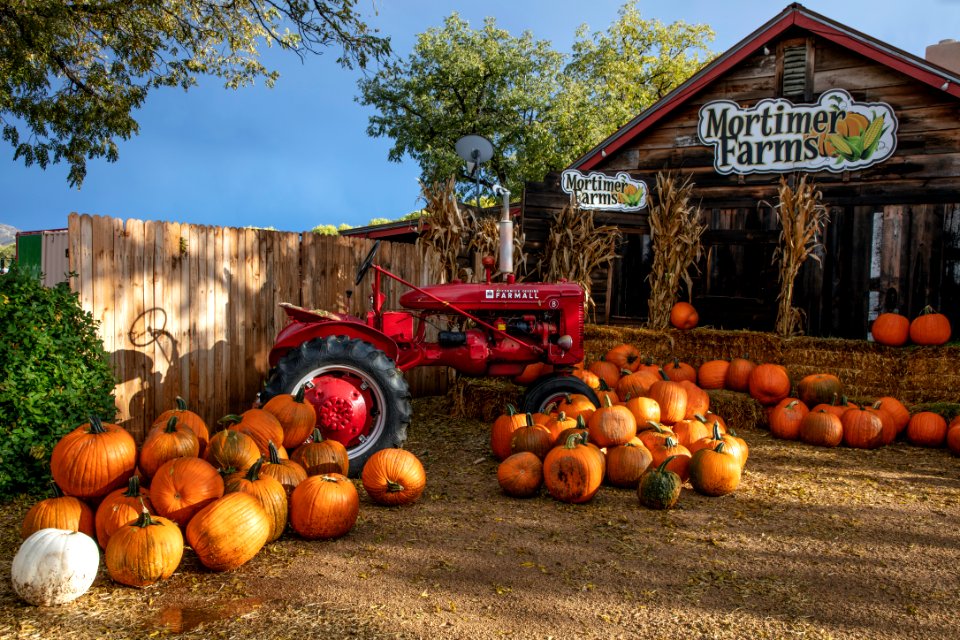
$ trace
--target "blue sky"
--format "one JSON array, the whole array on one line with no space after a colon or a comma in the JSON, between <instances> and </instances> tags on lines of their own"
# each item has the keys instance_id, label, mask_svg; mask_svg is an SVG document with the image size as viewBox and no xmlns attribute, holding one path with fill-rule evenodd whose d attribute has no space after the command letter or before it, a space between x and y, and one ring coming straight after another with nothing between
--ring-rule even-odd
<instances>
[{"instance_id":1,"label":"blue sky","mask_svg":"<svg viewBox=\"0 0 960 640\"><path fill-rule=\"evenodd\" d=\"M282 73L273 90L258 86L230 92L209 78L188 92L173 89L153 92L137 115L141 130L137 137L120 143L117 163L91 161L82 190L68 188L65 167L27 168L12 160L12 147L0 143L0 222L24 230L64 228L71 212L222 226L269 226L286 231L303 231L322 224L361 226L376 218L396 218L421 207L417 165L410 160L394 164L386 159L392 140L369 138L365 131L371 110L354 102L360 72L340 69L334 52L300 61L296 56L268 50L265 59ZM491 0L467 2L456 0L359 0L369 24L391 38L395 54L405 59L420 32L440 25L454 10L478 29L487 15L515 36L527 29L538 39L550 41L557 51L569 51L577 27L586 22L592 31L605 30L616 18L623 0ZM849 0L842 2L807 0L803 6L922 58L926 47L946 38L960 39L960 0ZM717 32L711 50L723 52L784 9L789 3L752 0L651 0L640 3L643 18L708 24Z\"/></svg>"}]
</instances>

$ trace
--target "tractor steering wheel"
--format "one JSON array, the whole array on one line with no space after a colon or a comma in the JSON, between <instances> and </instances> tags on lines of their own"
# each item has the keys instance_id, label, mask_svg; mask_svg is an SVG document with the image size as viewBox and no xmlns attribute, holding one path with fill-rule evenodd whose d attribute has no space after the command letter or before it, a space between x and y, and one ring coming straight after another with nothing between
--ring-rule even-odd
<instances>
[{"instance_id":1,"label":"tractor steering wheel","mask_svg":"<svg viewBox=\"0 0 960 640\"><path fill-rule=\"evenodd\" d=\"M356 274L355 285L359 285L369 269L372 265L373 261L381 242L378 238L366 256L361 263Z\"/></svg>"}]
</instances>

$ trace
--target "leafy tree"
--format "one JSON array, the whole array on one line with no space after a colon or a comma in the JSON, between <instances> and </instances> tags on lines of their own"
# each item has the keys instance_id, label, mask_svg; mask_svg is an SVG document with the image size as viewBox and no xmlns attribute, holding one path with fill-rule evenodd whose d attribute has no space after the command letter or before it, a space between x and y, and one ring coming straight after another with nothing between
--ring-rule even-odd
<instances>
[{"instance_id":1,"label":"leafy tree","mask_svg":"<svg viewBox=\"0 0 960 640\"><path fill-rule=\"evenodd\" d=\"M535 40L529 31L515 38L488 17L481 30L474 30L454 12L442 26L421 33L409 58L391 62L373 77L360 80L360 103L375 107L379 112L369 119L368 135L394 139L388 158L398 162L407 154L421 165L421 180L429 184L462 174L463 162L454 152L455 141L464 134L481 134L493 141L495 151L488 170L516 196L526 180L541 180L548 171L561 169L683 81L702 64L700 54L714 34L709 27L641 20L635 1L622 6L618 19L607 31L591 37L586 26L579 28L572 56L553 51L549 42ZM472 183L462 179L458 189L462 196L474 196Z\"/></svg>"},{"instance_id":2,"label":"leafy tree","mask_svg":"<svg viewBox=\"0 0 960 640\"><path fill-rule=\"evenodd\" d=\"M7 274L0 276L0 325L4 334L0 344L0 498L7 498L22 492L35 492L47 489L50 476L49 462L53 447L63 434L88 420L88 415L95 414L105 420L113 419L116 411L113 395L115 382L105 351L96 331L98 325L89 312L84 312L76 296L65 282L50 288L45 288L35 274L15 264Z\"/></svg>"},{"instance_id":3,"label":"leafy tree","mask_svg":"<svg viewBox=\"0 0 960 640\"><path fill-rule=\"evenodd\" d=\"M714 37L714 32L708 25L691 25L681 21L666 25L657 20L643 20L635 0L621 7L618 18L607 30L590 36L586 25L579 27L571 61L565 70L586 92L592 130L588 136L594 145L665 96L691 76L712 56L707 47Z\"/></svg>"},{"instance_id":4,"label":"leafy tree","mask_svg":"<svg viewBox=\"0 0 960 640\"><path fill-rule=\"evenodd\" d=\"M389 54L389 40L368 29L355 7L357 0L245 0L221 3L210 0L166 0L162 2L65 2L61 0L0 0L0 119L4 139L14 147L14 159L44 168L51 163L68 162L70 186L80 186L86 174L86 160L101 157L114 162L118 157L117 138L128 139L139 131L132 112L142 106L150 90L162 87L192 88L201 74L222 78L228 89L249 85L261 78L271 87L279 75L262 64L257 51L264 44L292 51L303 57L337 45L341 50L337 60L344 67L364 66Z\"/></svg>"},{"instance_id":5,"label":"leafy tree","mask_svg":"<svg viewBox=\"0 0 960 640\"><path fill-rule=\"evenodd\" d=\"M494 18L487 18L482 29L475 30L455 13L446 19L442 28L432 28L419 35L415 46L407 60L387 63L376 75L359 80L360 103L373 106L379 112L369 118L368 135L389 137L395 141L388 158L398 162L407 154L420 164L423 183L441 182L462 171L464 164L454 151L455 142L465 134L480 134L492 140L496 153L486 167L497 181L518 195L524 180L558 166L571 155L574 141L568 136L558 137L566 115L555 108L555 98L564 84L562 55L552 50L548 42L535 40L529 31L516 38L496 26Z\"/></svg>"}]
</instances>

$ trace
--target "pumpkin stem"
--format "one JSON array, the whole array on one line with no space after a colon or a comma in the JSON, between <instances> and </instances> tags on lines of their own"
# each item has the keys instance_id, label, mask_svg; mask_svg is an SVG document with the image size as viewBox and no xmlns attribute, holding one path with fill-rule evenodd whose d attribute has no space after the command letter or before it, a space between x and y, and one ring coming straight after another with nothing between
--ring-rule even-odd
<instances>
[{"instance_id":1,"label":"pumpkin stem","mask_svg":"<svg viewBox=\"0 0 960 640\"><path fill-rule=\"evenodd\" d=\"M269 462L272 464L281 464L277 447L275 445L271 439L268 443L268 450ZM319 430L314 430L318 432L319 434Z\"/></svg>"},{"instance_id":2,"label":"pumpkin stem","mask_svg":"<svg viewBox=\"0 0 960 640\"><path fill-rule=\"evenodd\" d=\"M176 427L178 419L175 415L170 417L167 423L166 427L164 431L166 433L176 433Z\"/></svg>"},{"instance_id":3,"label":"pumpkin stem","mask_svg":"<svg viewBox=\"0 0 960 640\"><path fill-rule=\"evenodd\" d=\"M532 416L533 415L529 412L525 414L526 420L526 426L529 427L535 426Z\"/></svg>"},{"instance_id":4,"label":"pumpkin stem","mask_svg":"<svg viewBox=\"0 0 960 640\"><path fill-rule=\"evenodd\" d=\"M718 453L723 453L725 443L722 441L720 441L713 450Z\"/></svg>"},{"instance_id":5,"label":"pumpkin stem","mask_svg":"<svg viewBox=\"0 0 960 640\"><path fill-rule=\"evenodd\" d=\"M187 405L185 400L180 396L176 396L176 406L179 411L187 411Z\"/></svg>"},{"instance_id":6,"label":"pumpkin stem","mask_svg":"<svg viewBox=\"0 0 960 640\"><path fill-rule=\"evenodd\" d=\"M58 498L65 497L61 489L56 482L51 480L52 489L53 489L54 498Z\"/></svg>"},{"instance_id":7,"label":"pumpkin stem","mask_svg":"<svg viewBox=\"0 0 960 640\"><path fill-rule=\"evenodd\" d=\"M89 415L88 419L91 426L89 433L97 434L101 434L106 432L106 430L103 426L102 421L99 417L94 415Z\"/></svg>"},{"instance_id":8,"label":"pumpkin stem","mask_svg":"<svg viewBox=\"0 0 960 640\"><path fill-rule=\"evenodd\" d=\"M713 440L721 440L722 436L720 429L719 421L715 421L713 427Z\"/></svg>"},{"instance_id":9,"label":"pumpkin stem","mask_svg":"<svg viewBox=\"0 0 960 640\"><path fill-rule=\"evenodd\" d=\"M294 397L294 400L298 403L303 403L304 401L305 391L306 387L304 385L299 388Z\"/></svg>"},{"instance_id":10,"label":"pumpkin stem","mask_svg":"<svg viewBox=\"0 0 960 640\"><path fill-rule=\"evenodd\" d=\"M679 457L676 455L671 455L662 462L657 469L657 473L662 473L665 471L666 467L673 459Z\"/></svg>"},{"instance_id":11,"label":"pumpkin stem","mask_svg":"<svg viewBox=\"0 0 960 640\"><path fill-rule=\"evenodd\" d=\"M319 429L316 427L311 435L312 442L317 443L322 442L324 439Z\"/></svg>"},{"instance_id":12,"label":"pumpkin stem","mask_svg":"<svg viewBox=\"0 0 960 640\"><path fill-rule=\"evenodd\" d=\"M136 475L132 475L128 482L128 486L127 490L123 495L126 497L132 497L130 498L140 497L140 488L139 477Z\"/></svg>"},{"instance_id":13,"label":"pumpkin stem","mask_svg":"<svg viewBox=\"0 0 960 640\"><path fill-rule=\"evenodd\" d=\"M579 444L586 444L586 433L573 433L568 436L564 445L564 448L569 449L573 449Z\"/></svg>"},{"instance_id":14,"label":"pumpkin stem","mask_svg":"<svg viewBox=\"0 0 960 640\"><path fill-rule=\"evenodd\" d=\"M238 415L234 414L228 414L219 419L217 422L219 424L229 425L236 424L242 421L242 417Z\"/></svg>"},{"instance_id":15,"label":"pumpkin stem","mask_svg":"<svg viewBox=\"0 0 960 640\"><path fill-rule=\"evenodd\" d=\"M517 410L515 406L509 403L506 406L507 411L507 415L512 416L516 414Z\"/></svg>"},{"instance_id":16,"label":"pumpkin stem","mask_svg":"<svg viewBox=\"0 0 960 640\"><path fill-rule=\"evenodd\" d=\"M611 397L608 393L607 395L604 396L604 402L605 408L611 408L613 405Z\"/></svg>"},{"instance_id":17,"label":"pumpkin stem","mask_svg":"<svg viewBox=\"0 0 960 640\"><path fill-rule=\"evenodd\" d=\"M669 381L670 379L663 368L661 366L659 369L658 367L658 372L663 381Z\"/></svg>"},{"instance_id":18,"label":"pumpkin stem","mask_svg":"<svg viewBox=\"0 0 960 640\"><path fill-rule=\"evenodd\" d=\"M405 489L403 485L397 482L391 480L387 480L387 489L389 493L397 492L401 492Z\"/></svg>"},{"instance_id":19,"label":"pumpkin stem","mask_svg":"<svg viewBox=\"0 0 960 640\"><path fill-rule=\"evenodd\" d=\"M604 379L601 378L599 381L599 390L602 391L611 391L610 387L609 386Z\"/></svg>"},{"instance_id":20,"label":"pumpkin stem","mask_svg":"<svg viewBox=\"0 0 960 640\"><path fill-rule=\"evenodd\" d=\"M586 423L582 415L578 415L576 425L578 429L586 429L587 427Z\"/></svg>"},{"instance_id":21,"label":"pumpkin stem","mask_svg":"<svg viewBox=\"0 0 960 640\"><path fill-rule=\"evenodd\" d=\"M157 521L152 520L149 512L144 506L139 517L136 521L130 523L130 526L134 526L142 528L153 525L161 525L161 523Z\"/></svg>"},{"instance_id":22,"label":"pumpkin stem","mask_svg":"<svg viewBox=\"0 0 960 640\"><path fill-rule=\"evenodd\" d=\"M250 468L248 472L245 477L249 481L253 482L259 479L262 466L264 462L264 458L262 455ZM270 442L271 447L273 442Z\"/></svg>"}]
</instances>

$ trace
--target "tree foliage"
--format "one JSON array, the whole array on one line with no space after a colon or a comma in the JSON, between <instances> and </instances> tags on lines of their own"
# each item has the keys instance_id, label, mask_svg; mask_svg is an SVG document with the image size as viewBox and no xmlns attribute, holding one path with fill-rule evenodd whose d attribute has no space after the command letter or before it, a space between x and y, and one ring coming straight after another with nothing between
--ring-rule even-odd
<instances>
[{"instance_id":1,"label":"tree foliage","mask_svg":"<svg viewBox=\"0 0 960 640\"><path fill-rule=\"evenodd\" d=\"M577 33L578 39L574 45L572 59L566 70L586 91L592 121L598 128L590 138L598 142L665 96L697 71L711 56L706 44L713 40L714 32L708 25L693 25L679 21L666 25L658 20L644 20L635 1L621 7L618 18L606 31L590 35L586 26L581 26Z\"/></svg>"},{"instance_id":2,"label":"tree foliage","mask_svg":"<svg viewBox=\"0 0 960 640\"><path fill-rule=\"evenodd\" d=\"M72 293L65 282L48 289L42 285L37 275L15 264L7 274L0 276L0 325L4 334L0 344L0 500L24 492L36 492L49 486L50 473L49 462L53 447L63 434L88 420L89 415L94 414L106 420L112 420L116 410L113 396L114 378L93 317L82 309L76 294Z\"/></svg>"},{"instance_id":3,"label":"tree foliage","mask_svg":"<svg viewBox=\"0 0 960 640\"><path fill-rule=\"evenodd\" d=\"M419 35L415 46L407 60L389 62L374 76L360 80L360 103L376 107L378 113L370 117L367 133L372 136L393 138L389 159L398 162L407 154L420 164L423 183L441 182L461 172L464 163L453 150L457 139L466 134L484 135L492 141L497 152L486 168L495 180L517 194L525 177L540 174L570 156L572 141L568 137L558 138L556 133L566 131L561 121L565 114L557 107L558 88L564 84L562 55L552 50L548 42L535 40L529 31L516 38L497 26L494 18L486 18L482 29L474 30L454 12L440 28L432 28Z\"/></svg>"},{"instance_id":4,"label":"tree foliage","mask_svg":"<svg viewBox=\"0 0 960 640\"><path fill-rule=\"evenodd\" d=\"M393 138L389 159L398 162L408 155L420 164L423 182L431 184L458 174L460 195L473 195L473 187L463 177L464 162L454 152L455 141L465 134L485 135L496 148L488 169L496 180L518 195L525 181L542 180L547 172L564 167L685 80L702 65L714 33L709 27L678 22L669 25L641 19L635 0L623 6L616 21L606 31L591 35L587 26L580 27L571 55L555 52L548 41L535 40L529 31L517 37L497 27L494 19L488 17L481 29L473 29L454 12L441 26L422 33L408 59L391 61L372 77L360 80L360 103L374 107L377 112L369 118L368 135Z\"/></svg>"},{"instance_id":5,"label":"tree foliage","mask_svg":"<svg viewBox=\"0 0 960 640\"><path fill-rule=\"evenodd\" d=\"M14 147L14 159L43 167L63 161L70 165L68 179L71 186L80 186L86 174L86 160L101 157L114 162L118 157L117 139L128 139L139 131L132 111L141 107L150 91L162 87L191 88L203 74L221 78L227 88L238 88L262 79L269 87L277 80L278 72L266 68L259 58L258 48L275 45L303 56L339 46L338 62L345 67L364 66L389 55L389 41L369 29L355 7L357 0L238 0L230 3L211 0L167 0L160 2L29 0L0 0L0 117L3 139Z\"/></svg>"}]
</instances>

